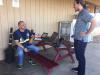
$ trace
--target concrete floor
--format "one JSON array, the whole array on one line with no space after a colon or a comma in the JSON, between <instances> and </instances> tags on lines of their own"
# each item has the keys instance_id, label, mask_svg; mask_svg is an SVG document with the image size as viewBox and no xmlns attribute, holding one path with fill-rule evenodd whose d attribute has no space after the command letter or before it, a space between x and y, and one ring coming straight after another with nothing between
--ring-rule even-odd
<instances>
[{"instance_id":1,"label":"concrete floor","mask_svg":"<svg viewBox=\"0 0 100 75\"><path fill-rule=\"evenodd\" d=\"M88 44L86 51L86 57L87 61L86 68L86 75L100 75L100 36L96 36L98 37L95 37L94 42ZM16 64L13 63L13 64L0 63L0 75L47 75L47 73L46 68L45 70L42 66L38 65L33 66L25 61L25 63L23 67L25 67L21 70L19 70L16 68ZM73 64L71 63L69 58L68 58L64 59L65 60L59 62L60 65L52 70L52 74L50 75L77 75L77 73L75 73L70 70L73 66L77 66L77 60L75 64ZM45 55L47 57L51 59L53 59L55 55L54 53L53 55L54 51L52 47L50 50L49 49Z\"/></svg>"}]
</instances>

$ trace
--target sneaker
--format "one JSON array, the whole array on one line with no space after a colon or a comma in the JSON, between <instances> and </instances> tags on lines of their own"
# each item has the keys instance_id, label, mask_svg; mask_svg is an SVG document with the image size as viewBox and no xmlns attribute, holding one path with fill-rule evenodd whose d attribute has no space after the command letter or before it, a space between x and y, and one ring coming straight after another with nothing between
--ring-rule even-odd
<instances>
[{"instance_id":1,"label":"sneaker","mask_svg":"<svg viewBox=\"0 0 100 75\"><path fill-rule=\"evenodd\" d=\"M29 60L29 63L32 65L36 65L36 63L31 60Z\"/></svg>"},{"instance_id":2,"label":"sneaker","mask_svg":"<svg viewBox=\"0 0 100 75\"><path fill-rule=\"evenodd\" d=\"M22 65L18 65L18 67L17 65L18 69L22 69Z\"/></svg>"},{"instance_id":3,"label":"sneaker","mask_svg":"<svg viewBox=\"0 0 100 75\"><path fill-rule=\"evenodd\" d=\"M78 68L77 67L75 68L70 69L74 72L78 72Z\"/></svg>"}]
</instances>

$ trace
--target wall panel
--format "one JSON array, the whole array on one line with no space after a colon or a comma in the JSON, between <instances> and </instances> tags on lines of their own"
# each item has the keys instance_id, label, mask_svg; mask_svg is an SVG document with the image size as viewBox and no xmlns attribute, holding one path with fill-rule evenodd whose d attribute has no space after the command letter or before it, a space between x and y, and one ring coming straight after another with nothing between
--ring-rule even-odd
<instances>
[{"instance_id":1,"label":"wall panel","mask_svg":"<svg viewBox=\"0 0 100 75\"><path fill-rule=\"evenodd\" d=\"M58 21L62 21L62 20L66 21L68 20L72 20L72 16L74 12L73 9L73 3L72 1L74 0L20 0L20 1L19 5L20 4L19 8L16 8L12 7L12 0L4 0L4 5L2 6L0 6L0 59L1 61L4 57L4 53L3 55L4 49L6 46L7 48L8 40L8 36L9 28L12 27L15 29L13 30L17 29L17 25L18 21L22 20L26 22L27 27L30 29L34 29L35 32L42 34L44 32L48 32L50 36L53 33L51 32L57 31L58 28L57 23Z\"/></svg>"}]
</instances>

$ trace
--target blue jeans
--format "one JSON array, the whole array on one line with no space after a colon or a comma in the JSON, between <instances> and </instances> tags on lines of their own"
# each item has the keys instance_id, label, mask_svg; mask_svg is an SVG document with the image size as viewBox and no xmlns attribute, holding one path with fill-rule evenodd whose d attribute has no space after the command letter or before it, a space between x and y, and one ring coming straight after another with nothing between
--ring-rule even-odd
<instances>
[{"instance_id":1,"label":"blue jeans","mask_svg":"<svg viewBox=\"0 0 100 75\"><path fill-rule=\"evenodd\" d=\"M80 41L78 40L74 40L74 46L75 50L76 58L77 59L79 64L78 67L78 75L85 75L85 67L86 63L85 56L85 49L87 45L87 42Z\"/></svg>"},{"instance_id":2,"label":"blue jeans","mask_svg":"<svg viewBox=\"0 0 100 75\"><path fill-rule=\"evenodd\" d=\"M18 60L18 65L23 65L24 56L24 52L23 48L19 47L17 47ZM34 45L30 45L25 47L32 52L38 53L40 50L40 48Z\"/></svg>"}]
</instances>

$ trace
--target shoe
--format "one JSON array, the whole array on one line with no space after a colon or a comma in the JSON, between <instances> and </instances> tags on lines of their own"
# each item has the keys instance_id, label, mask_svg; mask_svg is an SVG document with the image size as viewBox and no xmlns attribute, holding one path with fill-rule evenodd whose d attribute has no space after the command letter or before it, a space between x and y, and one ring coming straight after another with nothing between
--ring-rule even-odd
<instances>
[{"instance_id":1,"label":"shoe","mask_svg":"<svg viewBox=\"0 0 100 75\"><path fill-rule=\"evenodd\" d=\"M36 63L31 60L29 60L29 63L32 65L36 65Z\"/></svg>"},{"instance_id":2,"label":"shoe","mask_svg":"<svg viewBox=\"0 0 100 75\"><path fill-rule=\"evenodd\" d=\"M74 72L78 72L78 67L76 67L74 68L70 69Z\"/></svg>"},{"instance_id":3,"label":"shoe","mask_svg":"<svg viewBox=\"0 0 100 75\"><path fill-rule=\"evenodd\" d=\"M22 69L22 65L18 65L18 67L17 65L18 69Z\"/></svg>"}]
</instances>

